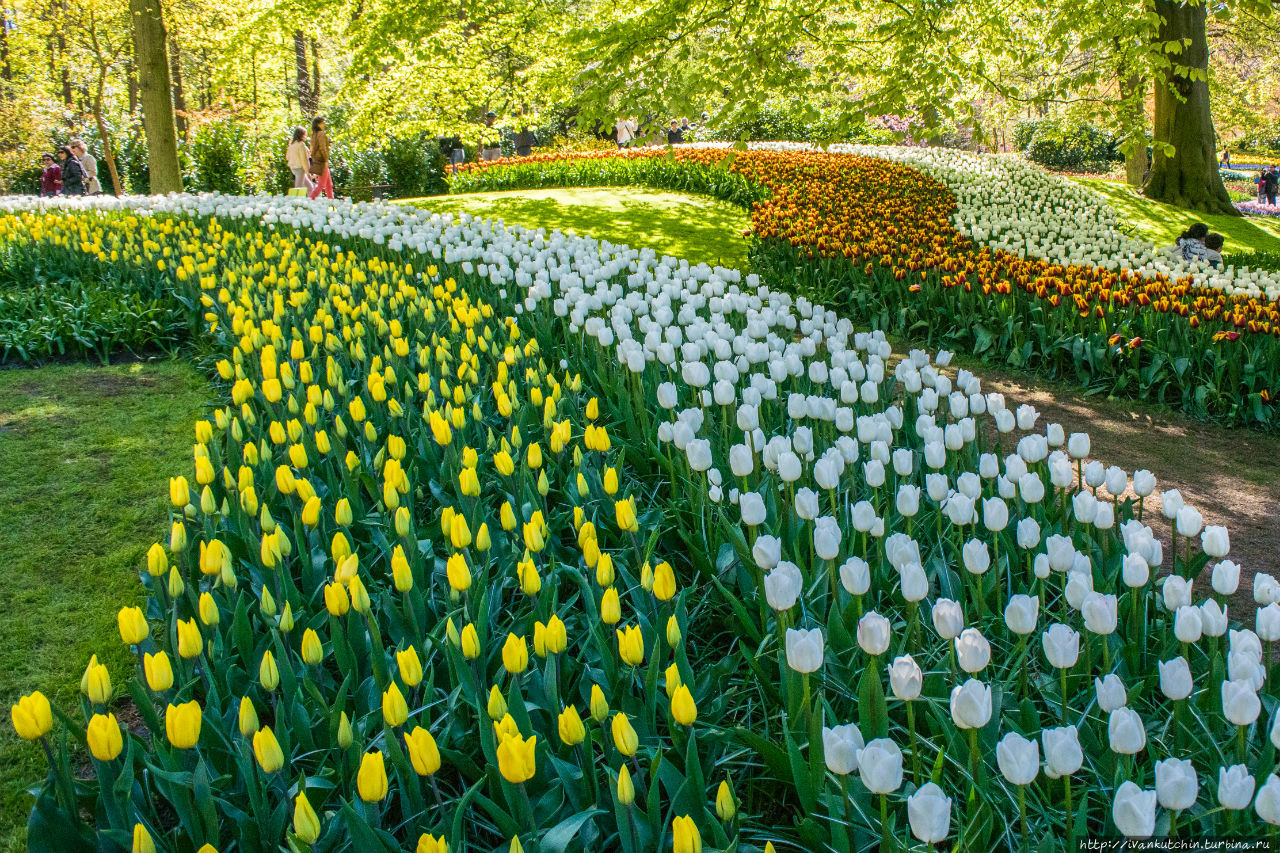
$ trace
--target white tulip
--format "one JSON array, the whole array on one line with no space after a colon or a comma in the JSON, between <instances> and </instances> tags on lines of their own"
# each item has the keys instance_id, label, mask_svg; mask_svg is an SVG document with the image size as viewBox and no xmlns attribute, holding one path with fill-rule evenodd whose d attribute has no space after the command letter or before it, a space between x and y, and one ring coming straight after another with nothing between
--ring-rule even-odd
<instances>
[{"instance_id":1,"label":"white tulip","mask_svg":"<svg viewBox=\"0 0 1280 853\"><path fill-rule=\"evenodd\" d=\"M1234 595L1238 588L1241 568L1238 564L1230 560L1224 560L1214 565L1211 577L1211 584L1214 591L1221 595L1226 596ZM1205 528L1207 533L1211 528Z\"/></svg>"},{"instance_id":2,"label":"white tulip","mask_svg":"<svg viewBox=\"0 0 1280 853\"><path fill-rule=\"evenodd\" d=\"M1248 771L1247 765L1240 764L1227 767L1221 767L1219 771L1217 800L1224 809L1237 810L1247 808L1252 803L1255 787L1255 779Z\"/></svg>"},{"instance_id":3,"label":"white tulip","mask_svg":"<svg viewBox=\"0 0 1280 853\"><path fill-rule=\"evenodd\" d=\"M764 576L764 582L766 601L774 611L782 612L794 607L803 588L804 579L798 567L787 561L781 561Z\"/></svg>"},{"instance_id":4,"label":"white tulip","mask_svg":"<svg viewBox=\"0 0 1280 853\"><path fill-rule=\"evenodd\" d=\"M1152 472L1145 469L1140 469L1134 472L1133 479L1133 486L1135 494L1140 498L1144 498L1150 495L1154 492L1156 484L1156 479Z\"/></svg>"},{"instance_id":5,"label":"white tulip","mask_svg":"<svg viewBox=\"0 0 1280 853\"><path fill-rule=\"evenodd\" d=\"M753 527L764 523L767 518L767 512L763 498L758 492L746 492L739 495L739 507L743 524Z\"/></svg>"},{"instance_id":6,"label":"white tulip","mask_svg":"<svg viewBox=\"0 0 1280 853\"><path fill-rule=\"evenodd\" d=\"M1036 629L1038 617L1039 597L1022 594L1014 594L1010 599L1004 611L1004 619L1007 626L1012 633L1019 635L1028 635Z\"/></svg>"},{"instance_id":7,"label":"white tulip","mask_svg":"<svg viewBox=\"0 0 1280 853\"><path fill-rule=\"evenodd\" d=\"M1208 599L1200 606L1203 634L1214 637L1220 637L1228 630L1228 619L1226 611L1214 599Z\"/></svg>"},{"instance_id":8,"label":"white tulip","mask_svg":"<svg viewBox=\"0 0 1280 853\"><path fill-rule=\"evenodd\" d=\"M834 560L839 554L841 542L841 532L838 524L834 518L826 516L816 519L813 535L814 550L817 557L824 560Z\"/></svg>"},{"instance_id":9,"label":"white tulip","mask_svg":"<svg viewBox=\"0 0 1280 853\"><path fill-rule=\"evenodd\" d=\"M1273 825L1280 825L1280 778L1273 774L1269 774L1265 782L1258 791L1254 804L1255 810L1259 817L1266 822Z\"/></svg>"},{"instance_id":10,"label":"white tulip","mask_svg":"<svg viewBox=\"0 0 1280 853\"><path fill-rule=\"evenodd\" d=\"M1194 537L1199 535L1203 526L1203 519L1199 511L1189 505L1183 505L1177 513L1175 526L1178 534L1185 537Z\"/></svg>"},{"instance_id":11,"label":"white tulip","mask_svg":"<svg viewBox=\"0 0 1280 853\"><path fill-rule=\"evenodd\" d=\"M1280 639L1280 604L1273 602L1256 610L1256 633L1261 640L1268 642L1273 642Z\"/></svg>"},{"instance_id":12,"label":"white tulip","mask_svg":"<svg viewBox=\"0 0 1280 853\"><path fill-rule=\"evenodd\" d=\"M869 590L870 582L869 565L859 557L854 556L846 560L840 567L839 574L842 585L850 595L863 595Z\"/></svg>"},{"instance_id":13,"label":"white tulip","mask_svg":"<svg viewBox=\"0 0 1280 853\"><path fill-rule=\"evenodd\" d=\"M957 637L964 629L964 618L960 604L956 601L944 598L940 598L934 601L931 611L931 617L935 630L944 641L949 641Z\"/></svg>"},{"instance_id":14,"label":"white tulip","mask_svg":"<svg viewBox=\"0 0 1280 853\"><path fill-rule=\"evenodd\" d=\"M990 644L976 628L966 628L954 641L957 658L960 666L964 671L970 674L976 674L985 668L990 662L991 650Z\"/></svg>"},{"instance_id":15,"label":"white tulip","mask_svg":"<svg viewBox=\"0 0 1280 853\"><path fill-rule=\"evenodd\" d=\"M972 574L980 575L986 572L991 566L991 559L987 544L981 540L974 538L965 543L962 549L962 558L966 570Z\"/></svg>"},{"instance_id":16,"label":"white tulip","mask_svg":"<svg viewBox=\"0 0 1280 853\"><path fill-rule=\"evenodd\" d=\"M1081 460L1087 457L1090 451L1090 439L1087 433L1072 433L1067 440L1067 451L1071 458L1077 460Z\"/></svg>"},{"instance_id":17,"label":"white tulip","mask_svg":"<svg viewBox=\"0 0 1280 853\"><path fill-rule=\"evenodd\" d=\"M858 644L865 653L871 655L879 655L884 653L888 648L891 638L891 624L888 619L873 611L868 611L858 622L856 631Z\"/></svg>"},{"instance_id":18,"label":"white tulip","mask_svg":"<svg viewBox=\"0 0 1280 853\"><path fill-rule=\"evenodd\" d=\"M1009 518L1008 508L1004 501L999 498L991 498L983 501L983 513L984 525L990 532L1000 532L1007 526Z\"/></svg>"},{"instance_id":19,"label":"white tulip","mask_svg":"<svg viewBox=\"0 0 1280 853\"><path fill-rule=\"evenodd\" d=\"M1075 665L1079 655L1080 638L1078 633L1067 625L1060 623L1055 623L1043 632L1042 641L1045 655L1051 666L1060 669L1070 668Z\"/></svg>"},{"instance_id":20,"label":"white tulip","mask_svg":"<svg viewBox=\"0 0 1280 853\"><path fill-rule=\"evenodd\" d=\"M1183 643L1197 643L1201 638L1203 627L1201 612L1199 608L1187 605L1179 607L1175 612L1174 633L1178 640Z\"/></svg>"},{"instance_id":21,"label":"white tulip","mask_svg":"<svg viewBox=\"0 0 1280 853\"><path fill-rule=\"evenodd\" d=\"M896 657L888 669L891 690L897 699L905 701L911 701L919 697L921 692L923 675L921 669L910 655Z\"/></svg>"},{"instance_id":22,"label":"white tulip","mask_svg":"<svg viewBox=\"0 0 1280 853\"><path fill-rule=\"evenodd\" d=\"M785 652L788 666L799 673L811 673L817 671L823 664L825 643L822 629L787 629L785 636Z\"/></svg>"},{"instance_id":23,"label":"white tulip","mask_svg":"<svg viewBox=\"0 0 1280 853\"><path fill-rule=\"evenodd\" d=\"M1144 725L1138 713L1126 707L1120 707L1110 712L1108 723L1108 737L1111 750L1119 754L1134 754L1142 750L1146 744L1146 735Z\"/></svg>"},{"instance_id":24,"label":"white tulip","mask_svg":"<svg viewBox=\"0 0 1280 853\"><path fill-rule=\"evenodd\" d=\"M1125 781L1116 791L1113 805L1112 816L1118 830L1126 837L1138 839L1150 837L1154 833L1157 796L1156 791L1145 791L1131 781Z\"/></svg>"},{"instance_id":25,"label":"white tulip","mask_svg":"<svg viewBox=\"0 0 1280 853\"><path fill-rule=\"evenodd\" d=\"M992 696L990 686L972 678L953 688L950 697L950 708L953 721L958 728L965 729L983 728L990 719L992 711Z\"/></svg>"},{"instance_id":26,"label":"white tulip","mask_svg":"<svg viewBox=\"0 0 1280 853\"><path fill-rule=\"evenodd\" d=\"M856 754L863 784L872 794L886 794L895 792L902 784L903 770L903 756L901 750L893 741L886 738L879 738L871 741Z\"/></svg>"},{"instance_id":27,"label":"white tulip","mask_svg":"<svg viewBox=\"0 0 1280 853\"><path fill-rule=\"evenodd\" d=\"M1221 688L1221 696L1224 716L1233 724L1239 726L1251 725L1258 718L1261 708L1261 703L1254 686L1249 680L1223 680Z\"/></svg>"},{"instance_id":28,"label":"white tulip","mask_svg":"<svg viewBox=\"0 0 1280 853\"><path fill-rule=\"evenodd\" d=\"M1118 618L1118 601L1115 595L1103 595L1095 592L1086 596L1082 604L1081 611L1084 618L1086 629L1092 633L1104 636L1111 634L1116 630Z\"/></svg>"},{"instance_id":29,"label":"white tulip","mask_svg":"<svg viewBox=\"0 0 1280 853\"><path fill-rule=\"evenodd\" d=\"M1205 554L1214 559L1219 559L1226 556L1230 550L1228 529L1224 526L1210 525L1205 527L1201 533L1201 545Z\"/></svg>"},{"instance_id":30,"label":"white tulip","mask_svg":"<svg viewBox=\"0 0 1280 853\"><path fill-rule=\"evenodd\" d=\"M1187 809L1194 805L1198 792L1198 781L1194 766L1190 760L1168 758L1157 762L1155 766L1155 784L1159 804L1166 809L1178 811Z\"/></svg>"},{"instance_id":31,"label":"white tulip","mask_svg":"<svg viewBox=\"0 0 1280 853\"><path fill-rule=\"evenodd\" d=\"M1078 737L1078 731L1074 725L1057 728L1044 728L1041 735L1044 747L1046 775L1053 780L1073 774L1079 770L1083 762L1083 753Z\"/></svg>"},{"instance_id":32,"label":"white tulip","mask_svg":"<svg viewBox=\"0 0 1280 853\"><path fill-rule=\"evenodd\" d=\"M1167 661L1163 661L1158 664L1161 691L1168 698L1175 701L1185 699L1190 695L1194 687L1193 678L1188 664L1185 658L1179 656Z\"/></svg>"},{"instance_id":33,"label":"white tulip","mask_svg":"<svg viewBox=\"0 0 1280 853\"><path fill-rule=\"evenodd\" d=\"M907 798L908 818L912 834L918 840L926 844L932 845L945 840L949 833L952 800L944 795L943 790L933 782L927 782Z\"/></svg>"},{"instance_id":34,"label":"white tulip","mask_svg":"<svg viewBox=\"0 0 1280 853\"><path fill-rule=\"evenodd\" d=\"M1109 713L1126 705L1127 701L1127 696L1125 688L1119 676L1114 673L1109 673L1103 678L1095 678L1095 687L1098 704L1103 713Z\"/></svg>"},{"instance_id":35,"label":"white tulip","mask_svg":"<svg viewBox=\"0 0 1280 853\"><path fill-rule=\"evenodd\" d=\"M1039 771L1040 754L1038 741L1025 738L1015 732L1008 732L997 744L996 754L998 768L1006 780L1012 785L1028 785L1034 781Z\"/></svg>"},{"instance_id":36,"label":"white tulip","mask_svg":"<svg viewBox=\"0 0 1280 853\"><path fill-rule=\"evenodd\" d=\"M824 726L822 730L824 757L827 767L830 771L839 775L848 775L858 769L857 753L865 746L862 734L855 724L847 724L829 728Z\"/></svg>"}]
</instances>

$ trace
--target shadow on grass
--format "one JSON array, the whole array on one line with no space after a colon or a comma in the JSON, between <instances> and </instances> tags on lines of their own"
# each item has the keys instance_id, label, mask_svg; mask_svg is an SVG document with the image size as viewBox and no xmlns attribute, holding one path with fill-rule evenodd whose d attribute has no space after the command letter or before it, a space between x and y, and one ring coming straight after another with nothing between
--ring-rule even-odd
<instances>
[{"instance_id":1,"label":"shadow on grass","mask_svg":"<svg viewBox=\"0 0 1280 853\"><path fill-rule=\"evenodd\" d=\"M1225 252L1228 263L1232 253L1256 251L1280 252L1280 224L1255 217L1235 217L1190 211L1143 198L1123 183L1093 179L1077 179L1083 184L1103 195L1120 216L1122 222L1132 227L1137 235L1153 241L1158 245L1172 245L1188 225L1198 221L1207 224L1211 230L1222 233L1226 239Z\"/></svg>"}]
</instances>

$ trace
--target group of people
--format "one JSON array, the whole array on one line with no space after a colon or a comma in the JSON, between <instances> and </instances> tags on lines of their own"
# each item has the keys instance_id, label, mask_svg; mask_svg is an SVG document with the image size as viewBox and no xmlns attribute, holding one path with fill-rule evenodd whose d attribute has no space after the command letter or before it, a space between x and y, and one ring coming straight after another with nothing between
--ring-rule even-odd
<instances>
[{"instance_id":1,"label":"group of people","mask_svg":"<svg viewBox=\"0 0 1280 853\"><path fill-rule=\"evenodd\" d=\"M1207 224L1197 222L1188 227L1177 240L1171 251L1176 256L1187 262L1204 261L1214 268L1221 268L1223 261L1221 251L1224 244L1223 234L1209 231Z\"/></svg>"},{"instance_id":2,"label":"group of people","mask_svg":"<svg viewBox=\"0 0 1280 853\"><path fill-rule=\"evenodd\" d=\"M640 125L635 115L619 116L616 122L614 136L618 149L649 144L661 144L661 133L651 135L648 141L640 139ZM695 128L687 117L678 120L673 118L665 132L666 143L670 145L682 144L687 141ZM704 113L704 121L709 117Z\"/></svg>"},{"instance_id":3,"label":"group of people","mask_svg":"<svg viewBox=\"0 0 1280 853\"><path fill-rule=\"evenodd\" d=\"M55 153L43 153L42 158L42 168L40 179L42 197L96 195L101 194L102 189L98 176L98 167L96 159L88 150L86 143L81 139L76 138L57 149Z\"/></svg>"},{"instance_id":4,"label":"group of people","mask_svg":"<svg viewBox=\"0 0 1280 853\"><path fill-rule=\"evenodd\" d=\"M1258 202L1275 206L1277 202L1277 194L1280 189L1280 172L1274 164L1268 168L1261 170L1256 180L1258 195Z\"/></svg>"},{"instance_id":5,"label":"group of people","mask_svg":"<svg viewBox=\"0 0 1280 853\"><path fill-rule=\"evenodd\" d=\"M315 116L311 123L311 137L308 141L304 127L296 127L286 153L286 161L294 176L294 189L303 189L312 200L323 193L330 199L334 198L334 190L330 169L330 147L325 120L322 116Z\"/></svg>"}]
</instances>

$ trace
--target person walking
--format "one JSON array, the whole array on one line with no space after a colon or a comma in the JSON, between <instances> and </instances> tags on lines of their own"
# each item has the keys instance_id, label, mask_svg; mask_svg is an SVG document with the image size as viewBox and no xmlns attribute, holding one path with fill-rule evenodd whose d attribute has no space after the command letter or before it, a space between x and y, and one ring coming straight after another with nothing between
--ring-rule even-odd
<instances>
[{"instance_id":1,"label":"person walking","mask_svg":"<svg viewBox=\"0 0 1280 853\"><path fill-rule=\"evenodd\" d=\"M1260 167L1258 175L1255 181L1257 192L1257 200L1259 204L1265 203L1265 197L1266 167Z\"/></svg>"},{"instance_id":2,"label":"person walking","mask_svg":"<svg viewBox=\"0 0 1280 853\"><path fill-rule=\"evenodd\" d=\"M1265 178L1264 187L1267 203L1272 206L1276 205L1278 191L1280 191L1280 172L1274 164L1267 172Z\"/></svg>"},{"instance_id":3,"label":"person walking","mask_svg":"<svg viewBox=\"0 0 1280 853\"><path fill-rule=\"evenodd\" d=\"M292 139L287 148L286 155L286 162L294 176L293 189L303 189L309 192L313 189L314 185L309 176L310 162L310 150L306 138L305 128L301 127L296 127L293 132Z\"/></svg>"},{"instance_id":4,"label":"person walking","mask_svg":"<svg viewBox=\"0 0 1280 853\"><path fill-rule=\"evenodd\" d=\"M310 145L310 173L316 182L308 197L315 199L323 192L329 200L334 198L334 191L330 169L330 146L324 117L316 116L311 123L312 134Z\"/></svg>"},{"instance_id":5,"label":"person walking","mask_svg":"<svg viewBox=\"0 0 1280 853\"><path fill-rule=\"evenodd\" d=\"M90 195L97 195L103 193L98 177L98 167L96 159L88 150L87 146L82 139L76 138L71 141L70 146L73 155L79 162L84 172L85 194Z\"/></svg>"},{"instance_id":6,"label":"person walking","mask_svg":"<svg viewBox=\"0 0 1280 853\"><path fill-rule=\"evenodd\" d=\"M616 134L616 142L618 148L624 148L629 147L635 139L638 128L638 124L634 116L630 117L624 117L620 116L617 120L615 128Z\"/></svg>"},{"instance_id":7,"label":"person walking","mask_svg":"<svg viewBox=\"0 0 1280 853\"><path fill-rule=\"evenodd\" d=\"M62 186L62 169L56 164L53 153L45 153L42 157L43 168L40 176L41 186L40 197L52 197L58 195Z\"/></svg>"},{"instance_id":8,"label":"person walking","mask_svg":"<svg viewBox=\"0 0 1280 853\"><path fill-rule=\"evenodd\" d=\"M62 182L61 194L65 196L81 196L85 195L84 171L83 167L69 146L64 145L58 149L57 154L60 162Z\"/></svg>"}]
</instances>

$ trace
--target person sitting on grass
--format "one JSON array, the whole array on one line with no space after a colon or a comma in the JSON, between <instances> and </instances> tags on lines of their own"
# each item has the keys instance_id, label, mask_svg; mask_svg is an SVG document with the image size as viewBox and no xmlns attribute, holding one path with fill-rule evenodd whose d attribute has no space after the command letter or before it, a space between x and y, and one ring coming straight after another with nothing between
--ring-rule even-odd
<instances>
[{"instance_id":1,"label":"person sitting on grass","mask_svg":"<svg viewBox=\"0 0 1280 853\"><path fill-rule=\"evenodd\" d=\"M1208 262L1210 266L1216 269L1221 268L1223 264L1223 258L1221 253L1224 243L1225 238L1222 234L1215 232L1210 232L1205 238L1204 242L1205 250L1204 260Z\"/></svg>"},{"instance_id":2,"label":"person sitting on grass","mask_svg":"<svg viewBox=\"0 0 1280 853\"><path fill-rule=\"evenodd\" d=\"M1203 223L1197 222L1188 227L1177 240L1172 252L1186 262L1205 259L1206 254L1205 239L1209 233L1208 226Z\"/></svg>"}]
</instances>

